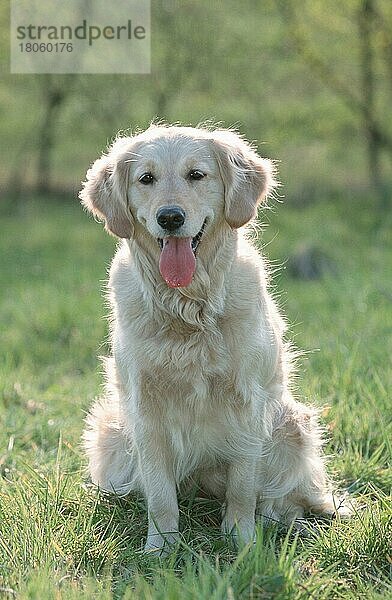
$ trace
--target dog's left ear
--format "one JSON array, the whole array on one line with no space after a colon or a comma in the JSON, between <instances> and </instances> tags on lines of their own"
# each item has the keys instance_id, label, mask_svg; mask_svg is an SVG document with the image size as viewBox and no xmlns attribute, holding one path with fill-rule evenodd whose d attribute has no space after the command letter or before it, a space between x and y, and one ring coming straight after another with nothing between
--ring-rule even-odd
<instances>
[{"instance_id":1,"label":"dog's left ear","mask_svg":"<svg viewBox=\"0 0 392 600\"><path fill-rule=\"evenodd\" d=\"M256 216L258 206L276 186L274 164L268 159L262 158L238 135L231 131L217 130L212 133L212 141L225 189L225 219L232 228L239 228L247 223Z\"/></svg>"}]
</instances>

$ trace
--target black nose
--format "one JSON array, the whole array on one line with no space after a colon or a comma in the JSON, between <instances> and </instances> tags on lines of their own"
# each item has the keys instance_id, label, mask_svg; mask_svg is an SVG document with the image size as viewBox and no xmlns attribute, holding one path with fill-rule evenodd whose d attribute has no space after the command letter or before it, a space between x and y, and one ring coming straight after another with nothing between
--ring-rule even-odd
<instances>
[{"instance_id":1,"label":"black nose","mask_svg":"<svg viewBox=\"0 0 392 600\"><path fill-rule=\"evenodd\" d=\"M183 209L178 206L167 206L161 208L157 211L156 218L159 225L164 229L169 231L173 231L177 229L183 225L185 220L185 213Z\"/></svg>"}]
</instances>

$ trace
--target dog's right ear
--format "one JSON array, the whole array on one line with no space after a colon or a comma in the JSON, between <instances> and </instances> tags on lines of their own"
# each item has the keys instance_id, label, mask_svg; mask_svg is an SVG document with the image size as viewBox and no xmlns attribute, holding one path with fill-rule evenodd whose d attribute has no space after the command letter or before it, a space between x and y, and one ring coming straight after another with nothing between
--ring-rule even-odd
<instances>
[{"instance_id":1,"label":"dog's right ear","mask_svg":"<svg viewBox=\"0 0 392 600\"><path fill-rule=\"evenodd\" d=\"M94 162L91 168L87 171L86 180L83 184L83 188L79 194L83 206L105 223L105 229L110 233L122 238L131 238L133 234L133 218L128 205L128 186L129 170L127 164L116 153L113 146L111 151Z\"/></svg>"}]
</instances>

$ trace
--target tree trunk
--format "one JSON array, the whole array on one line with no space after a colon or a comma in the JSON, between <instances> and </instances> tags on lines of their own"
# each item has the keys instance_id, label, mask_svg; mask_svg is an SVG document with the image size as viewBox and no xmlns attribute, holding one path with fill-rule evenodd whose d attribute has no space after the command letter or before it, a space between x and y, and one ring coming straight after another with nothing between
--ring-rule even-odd
<instances>
[{"instance_id":1,"label":"tree trunk","mask_svg":"<svg viewBox=\"0 0 392 600\"><path fill-rule=\"evenodd\" d=\"M55 127L60 109L67 95L66 88L58 85L53 81L50 75L44 78L44 84L43 91L44 97L43 116L41 125L38 135L37 183L37 191L41 193L46 193L50 192L52 183L51 179L52 153L55 142Z\"/></svg>"},{"instance_id":2,"label":"tree trunk","mask_svg":"<svg viewBox=\"0 0 392 600\"><path fill-rule=\"evenodd\" d=\"M373 30L375 14L374 7L374 0L362 0L361 6L359 10L359 32L361 61L360 65L361 71L362 93L363 98L362 105L362 125L366 141L366 147L369 177L376 199L379 209L386 210L388 202L388 197L383 183L381 159L382 159L382 144L375 125L376 119L375 90L374 65L374 58L372 34Z\"/></svg>"}]
</instances>

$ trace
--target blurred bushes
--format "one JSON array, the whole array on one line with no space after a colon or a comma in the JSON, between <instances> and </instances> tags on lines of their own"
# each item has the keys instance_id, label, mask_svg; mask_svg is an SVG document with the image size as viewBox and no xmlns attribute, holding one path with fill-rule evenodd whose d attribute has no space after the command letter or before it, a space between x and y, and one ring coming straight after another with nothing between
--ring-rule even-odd
<instances>
[{"instance_id":1,"label":"blurred bushes","mask_svg":"<svg viewBox=\"0 0 392 600\"><path fill-rule=\"evenodd\" d=\"M5 75L0 84L0 134L6 153L0 164L0 174L3 190L16 191L34 188L73 192L77 189L88 165L103 149L117 131L147 126L154 117L193 125L206 119L236 126L250 139L257 140L261 152L279 161L284 195L299 202L307 202L320 195L329 196L342 191L351 199L375 185L369 162L369 138L372 122L388 139L392 134L392 125L388 116L392 92L392 4L387 0L349 0L343 3L336 0L305 0L300 6L293 0L251 0L208 3L197 0L152 0L152 75ZM391 175L391 148L381 143L377 159L384 196L388 194ZM3 45L7 45L8 17L4 5L0 10ZM367 19L368 64L364 63L363 17ZM369 98L366 88L366 67L371 88L371 100L366 121L366 108Z\"/></svg>"}]
</instances>

